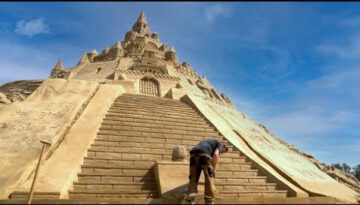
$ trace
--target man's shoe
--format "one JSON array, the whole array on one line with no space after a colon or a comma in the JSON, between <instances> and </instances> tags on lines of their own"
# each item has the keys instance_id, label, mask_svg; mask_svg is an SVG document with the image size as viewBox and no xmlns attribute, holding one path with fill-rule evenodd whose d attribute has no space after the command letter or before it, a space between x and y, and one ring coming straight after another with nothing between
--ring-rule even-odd
<instances>
[{"instance_id":1,"label":"man's shoe","mask_svg":"<svg viewBox=\"0 0 360 205\"><path fill-rule=\"evenodd\" d=\"M214 204L214 200L213 199L205 198L205 204L208 205L213 205Z\"/></svg>"},{"instance_id":2,"label":"man's shoe","mask_svg":"<svg viewBox=\"0 0 360 205\"><path fill-rule=\"evenodd\" d=\"M195 200L188 200L186 201L188 205L194 205L195 204Z\"/></svg>"}]
</instances>

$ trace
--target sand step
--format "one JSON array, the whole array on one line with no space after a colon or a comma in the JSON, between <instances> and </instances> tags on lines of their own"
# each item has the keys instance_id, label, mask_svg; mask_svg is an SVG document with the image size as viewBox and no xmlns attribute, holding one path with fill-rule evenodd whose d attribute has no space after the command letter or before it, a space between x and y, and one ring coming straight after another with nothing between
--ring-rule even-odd
<instances>
[{"instance_id":1,"label":"sand step","mask_svg":"<svg viewBox=\"0 0 360 205\"><path fill-rule=\"evenodd\" d=\"M127 158L122 159L106 158L101 158L100 156L94 157L96 156L88 156L83 158L86 160L99 160L116 161L132 161L140 163L144 161L151 161L156 162L156 159L149 159L143 160L139 159ZM246 162L246 158L242 156L241 156L237 159L231 160L224 160L224 158L220 158L218 162L218 164L227 163L252 163L247 161ZM126 154L125 152L124 154ZM231 159L230 157L229 159Z\"/></svg>"},{"instance_id":2,"label":"sand step","mask_svg":"<svg viewBox=\"0 0 360 205\"><path fill-rule=\"evenodd\" d=\"M205 120L190 121L178 119L179 120L175 120L165 119L159 118L155 120L153 118L149 119L143 118L135 118L124 116L108 116L106 117L105 117L103 122L111 121L113 123L117 123L120 121L128 123L142 123L147 124L145 123L151 124L155 124L172 125L176 126L195 127L209 127L209 126Z\"/></svg>"},{"instance_id":3,"label":"sand step","mask_svg":"<svg viewBox=\"0 0 360 205\"><path fill-rule=\"evenodd\" d=\"M103 131L103 130L98 133L98 140L117 141L123 141L125 140L131 142L146 142L150 142L159 143L164 142L171 143L176 143L194 146L200 140L208 138L215 138L220 139L220 136L215 134L213 137L203 136L205 135L190 134L172 133L168 133L137 131L115 131L117 132L109 131Z\"/></svg>"},{"instance_id":4,"label":"sand step","mask_svg":"<svg viewBox=\"0 0 360 205\"><path fill-rule=\"evenodd\" d=\"M246 158L242 156L237 157L239 158L234 158L228 157L230 158L223 157L219 159L219 163L242 163L247 162L247 158Z\"/></svg>"},{"instance_id":5,"label":"sand step","mask_svg":"<svg viewBox=\"0 0 360 205\"><path fill-rule=\"evenodd\" d=\"M78 177L78 183L121 183L136 184L145 182L150 183L148 182L154 183L156 183L155 182L154 178L150 177L142 176L144 177L134 176L128 176L110 175L106 176L102 175L84 174L79 174ZM253 176L234 176L231 178L222 177L222 178L218 176L215 180L217 185L218 184L224 184L224 183L228 185L234 184L251 183L263 184L267 183L266 181L266 177L264 176L259 176L255 175Z\"/></svg>"},{"instance_id":6,"label":"sand step","mask_svg":"<svg viewBox=\"0 0 360 205\"><path fill-rule=\"evenodd\" d=\"M153 165L154 167L155 161L144 160L140 161L136 160L106 160L90 159L86 158L82 167L94 167L113 168L140 168L145 169L143 168L150 169Z\"/></svg>"},{"instance_id":7,"label":"sand step","mask_svg":"<svg viewBox=\"0 0 360 205\"><path fill-rule=\"evenodd\" d=\"M216 171L216 178L222 179L223 178L239 178L247 176L258 176L258 170L254 169L244 170L238 170L234 171L222 170L220 169Z\"/></svg>"},{"instance_id":8,"label":"sand step","mask_svg":"<svg viewBox=\"0 0 360 205\"><path fill-rule=\"evenodd\" d=\"M122 123L112 124L102 123L100 130L133 130L138 131L145 130L162 130L160 131L171 133L172 130L195 131L193 132L216 132L215 128L207 127L204 126L200 127L186 126L186 127L170 125L163 125L153 126L153 124L138 123L134 123L130 125Z\"/></svg>"},{"instance_id":9,"label":"sand step","mask_svg":"<svg viewBox=\"0 0 360 205\"><path fill-rule=\"evenodd\" d=\"M131 185L140 185L152 183L155 184L155 181L152 179L154 178L143 178L141 182L139 178L138 179L133 176L111 176L91 175L79 175L78 178L78 182L75 183L82 184L123 184L125 183Z\"/></svg>"},{"instance_id":10,"label":"sand step","mask_svg":"<svg viewBox=\"0 0 360 205\"><path fill-rule=\"evenodd\" d=\"M166 111L175 112L179 112L193 114L197 114L192 108L188 107L179 107L173 108L175 107L169 107L154 105L148 105L136 104L138 105L133 104L129 105L128 103L121 103L117 102L119 103L114 103L111 107L112 109L123 110L121 109L130 110L134 110L151 111L155 111L155 112L159 111L163 112Z\"/></svg>"},{"instance_id":11,"label":"sand step","mask_svg":"<svg viewBox=\"0 0 360 205\"><path fill-rule=\"evenodd\" d=\"M100 184L74 183L74 189L78 192L85 192L100 191L98 190L105 191L110 191L120 193L125 193L128 191L132 191L136 193L136 191L140 191L140 193L145 190L145 193L151 193L153 189L157 189L154 183L145 183L141 185L133 184Z\"/></svg>"},{"instance_id":12,"label":"sand step","mask_svg":"<svg viewBox=\"0 0 360 205\"><path fill-rule=\"evenodd\" d=\"M34 192L33 197L33 199L59 199L60 197L60 192ZM29 196L29 192L18 191L14 191L9 197L11 199L25 199L27 200Z\"/></svg>"},{"instance_id":13,"label":"sand step","mask_svg":"<svg viewBox=\"0 0 360 205\"><path fill-rule=\"evenodd\" d=\"M151 158L152 155L154 160L158 160L160 156L165 155L163 156L171 157L171 150L169 149L153 148L141 148L137 147L139 148L129 148L129 150L133 150L135 152L129 152L113 151L95 150L92 148L89 149L87 155L89 157L96 157L104 159L128 159L139 160L144 159L148 160L153 158ZM226 155L222 156L221 155L220 162L236 162L234 163L242 162L246 161L246 158L245 158L238 153L226 153ZM143 155L144 156L149 156L145 158L140 157ZM145 152L147 153L142 152L141 150L147 151ZM133 158L130 157L135 157Z\"/></svg>"},{"instance_id":14,"label":"sand step","mask_svg":"<svg viewBox=\"0 0 360 205\"><path fill-rule=\"evenodd\" d=\"M114 152L98 152L100 151L93 152L89 151L87 155L89 157L105 159L118 159L125 160L123 159L136 160L171 160L171 156L168 154L154 154L134 153L124 153L118 152L120 153Z\"/></svg>"},{"instance_id":15,"label":"sand step","mask_svg":"<svg viewBox=\"0 0 360 205\"><path fill-rule=\"evenodd\" d=\"M109 159L97 157L84 157L84 161L83 165L91 165L104 166L116 164L126 164L131 165L135 167L147 167L153 165L156 161L155 159L151 160L151 159L144 160L124 159ZM218 163L218 168L222 168L226 169L229 165L234 165L232 164L238 165L251 166L253 162L248 162L245 157L242 157L243 160L239 162L233 163L235 162L230 162L219 160Z\"/></svg>"},{"instance_id":16,"label":"sand step","mask_svg":"<svg viewBox=\"0 0 360 205\"><path fill-rule=\"evenodd\" d=\"M287 196L287 191L281 190L240 190L222 190L220 193L222 197L237 197L241 198L250 197L279 197L283 198Z\"/></svg>"},{"instance_id":17,"label":"sand step","mask_svg":"<svg viewBox=\"0 0 360 205\"><path fill-rule=\"evenodd\" d=\"M100 191L96 190L98 191L91 191L93 192L87 191L88 192L80 191L69 191L69 198L74 199L89 199L93 198L98 199L108 199L127 198L155 198L157 195L157 193L153 191L148 190L144 190L138 191L140 190L134 190L124 191L123 193L119 193L118 191L113 192L109 191Z\"/></svg>"},{"instance_id":18,"label":"sand step","mask_svg":"<svg viewBox=\"0 0 360 205\"><path fill-rule=\"evenodd\" d=\"M124 143L116 144L109 143L106 141L96 141L96 143L95 144L91 144L90 149L90 150L95 151L105 151L126 152L131 152L144 151L150 153L171 153L173 148L178 144L168 144L164 143L157 146L153 146L149 143L133 142L129 145ZM221 157L229 157L229 153L234 153L236 157L240 154L235 151L231 151L227 153L222 155ZM161 150L166 150L166 152L160 151ZM191 149L187 149L188 153ZM188 147L191 148L191 146Z\"/></svg>"},{"instance_id":19,"label":"sand step","mask_svg":"<svg viewBox=\"0 0 360 205\"><path fill-rule=\"evenodd\" d=\"M98 158L105 159L121 159L142 160L151 160L149 159L156 160L171 160L171 154L151 153L143 153L139 152L133 153L128 153L112 151L99 151L89 150L87 154L88 157ZM243 157L239 156L241 155L237 155L232 157L228 156L224 156L220 159L224 162L236 162L236 159L239 159L239 161L243 162Z\"/></svg>"},{"instance_id":20,"label":"sand step","mask_svg":"<svg viewBox=\"0 0 360 205\"><path fill-rule=\"evenodd\" d=\"M133 96L127 95L129 96L123 95L116 99L115 98L115 102L128 102L131 104L138 104L142 103L155 104L168 104L173 106L178 105L184 105L184 103L180 101L175 99L165 98L158 97L144 96L139 95Z\"/></svg>"},{"instance_id":21,"label":"sand step","mask_svg":"<svg viewBox=\"0 0 360 205\"><path fill-rule=\"evenodd\" d=\"M152 104L168 104L174 106L182 106L186 105L185 103L179 100L167 98L142 98L137 96L133 97L125 96L123 95L116 99L115 98L115 102L126 102L130 104L141 104L145 103Z\"/></svg>"},{"instance_id":22,"label":"sand step","mask_svg":"<svg viewBox=\"0 0 360 205\"><path fill-rule=\"evenodd\" d=\"M173 107L178 106L185 106L186 104L178 100L162 98L156 97L158 98L147 98L149 97L143 98L137 96L135 97L120 96L119 98L114 101L117 102L125 102L131 104L147 104L164 105L168 105Z\"/></svg>"},{"instance_id":23,"label":"sand step","mask_svg":"<svg viewBox=\"0 0 360 205\"><path fill-rule=\"evenodd\" d=\"M88 182L78 182L74 183L74 188L78 191L83 191L108 190L117 191L115 190L123 191L123 189L132 190L140 189L141 190L147 190L156 188L156 184L153 182L140 182L134 183L136 182L113 181L96 182L92 182L86 181ZM233 184L221 183L217 182L216 187L218 191L239 190L243 191L246 190L276 190L276 183L241 183Z\"/></svg>"},{"instance_id":24,"label":"sand step","mask_svg":"<svg viewBox=\"0 0 360 205\"><path fill-rule=\"evenodd\" d=\"M96 141L92 144L90 145L93 147L110 147L107 149L112 150L110 149L115 149L115 147L144 147L157 148L172 149L178 145L180 144L175 143L174 144L168 143L151 143L133 142L127 142L119 143L119 141L115 142L104 141L98 140L94 140ZM193 146L189 145L185 146L184 144L185 149L189 151L191 150ZM238 152L235 150L230 150L230 152ZM230 145L230 149L232 149Z\"/></svg>"},{"instance_id":25,"label":"sand step","mask_svg":"<svg viewBox=\"0 0 360 205\"><path fill-rule=\"evenodd\" d=\"M179 145L178 141L170 142L168 139L167 142L156 142L158 143L147 142L141 141L143 142L136 141L128 142L121 139L117 139L116 141L100 139L95 139L95 144L92 145L97 146L108 146L127 147L141 147L160 148L171 148L171 149L178 145ZM188 151L189 149L190 151L190 147L192 147L192 145L184 145Z\"/></svg>"},{"instance_id":26,"label":"sand step","mask_svg":"<svg viewBox=\"0 0 360 205\"><path fill-rule=\"evenodd\" d=\"M116 112L108 112L105 117L110 116L121 117L125 117L145 119L162 120L166 120L175 121L179 120L180 122L191 121L195 122L197 121L202 122L206 122L205 120L200 118L196 116L179 116L161 115L150 115L152 116L141 114L143 113L138 114L140 113Z\"/></svg>"},{"instance_id":27,"label":"sand step","mask_svg":"<svg viewBox=\"0 0 360 205\"><path fill-rule=\"evenodd\" d=\"M204 119L195 114L190 116L188 115L181 116L177 115L170 115L159 113L159 115L146 113L147 112L141 112L121 111L123 112L115 111L108 111L106 116L110 116L127 117L145 119L153 119L160 120L164 118L167 120L175 121L179 121L181 122L185 120L183 119L190 120L204 122L208 122Z\"/></svg>"},{"instance_id":28,"label":"sand step","mask_svg":"<svg viewBox=\"0 0 360 205\"><path fill-rule=\"evenodd\" d=\"M128 106L137 106L135 105L144 106L166 106L173 108L177 108L178 107L186 109L192 108L185 103L181 101L177 100L173 101L162 101L154 100L156 101L149 99L151 100L133 99L127 99L125 98L121 99L116 99L114 102L114 104L125 104Z\"/></svg>"},{"instance_id":29,"label":"sand step","mask_svg":"<svg viewBox=\"0 0 360 205\"><path fill-rule=\"evenodd\" d=\"M162 127L169 128L177 126L175 127L183 127L191 129L196 128L208 128L210 127L205 124L198 124L189 122L185 123L177 123L173 122L163 121L144 120L135 122L136 121L132 121L127 118L126 119L120 120L114 120L104 119L102 123L102 125L120 125L133 126L152 127Z\"/></svg>"},{"instance_id":30,"label":"sand step","mask_svg":"<svg viewBox=\"0 0 360 205\"><path fill-rule=\"evenodd\" d=\"M124 131L128 131L132 132L133 131L137 132L141 131L142 132L156 133L181 134L186 135L207 136L220 136L219 133L214 132L214 129L210 128L190 128L190 129L174 127L162 127L164 128L156 127L150 127L136 126L128 127L130 126L114 125L103 125L99 130L100 133L108 133L108 131L117 131L116 133L121 133L118 131L124 132Z\"/></svg>"},{"instance_id":31,"label":"sand step","mask_svg":"<svg viewBox=\"0 0 360 205\"><path fill-rule=\"evenodd\" d=\"M160 128L156 129L150 130L145 131L145 129L139 130L109 130L101 129L98 133L99 135L103 135L124 136L140 136L145 137L143 136L150 137L161 137L172 136L178 134L190 136L206 137L208 138L217 137L221 137L220 133L214 132L204 132L188 131L176 130L172 130L169 132L160 130ZM193 144L195 145L200 141L198 141Z\"/></svg>"},{"instance_id":32,"label":"sand step","mask_svg":"<svg viewBox=\"0 0 360 205\"><path fill-rule=\"evenodd\" d=\"M225 192L229 190L232 191L255 191L272 190L276 190L276 184L272 183L268 183L264 184L255 183L229 184L222 184L216 183L216 188L220 193L223 191Z\"/></svg>"},{"instance_id":33,"label":"sand step","mask_svg":"<svg viewBox=\"0 0 360 205\"><path fill-rule=\"evenodd\" d=\"M159 117L163 117L182 118L196 118L200 117L195 113L191 114L183 113L179 111L178 112L174 111L170 112L162 111L157 112L153 111L139 110L135 110L117 109L112 108L108 110L108 113L122 113L140 115L150 115Z\"/></svg>"},{"instance_id":34,"label":"sand step","mask_svg":"<svg viewBox=\"0 0 360 205\"><path fill-rule=\"evenodd\" d=\"M192 121L181 119L177 119L161 117L147 116L142 117L136 116L130 116L114 114L106 114L104 120L121 121L135 122L148 123L150 122L155 123L161 123L168 124L168 123L192 125L198 125L202 126L206 125L207 122L204 120L200 120Z\"/></svg>"},{"instance_id":35,"label":"sand step","mask_svg":"<svg viewBox=\"0 0 360 205\"><path fill-rule=\"evenodd\" d=\"M135 142L121 141L121 139L119 139L116 141L103 140L99 139L95 139L94 143L90 146L92 147L105 146L109 147L109 150L114 149L116 149L113 147L140 147L153 148L172 149L180 144L178 142L175 138L175 142L171 143L169 141L166 143L161 143ZM188 152L192 149L193 145L183 145L186 149ZM242 156L245 158L241 153L240 156Z\"/></svg>"},{"instance_id":36,"label":"sand step","mask_svg":"<svg viewBox=\"0 0 360 205\"><path fill-rule=\"evenodd\" d=\"M153 173L151 169L138 169L118 168L85 168L85 167L81 169L81 173L84 174L92 175L111 176L143 176L147 177L149 176L153 176Z\"/></svg>"},{"instance_id":37,"label":"sand step","mask_svg":"<svg viewBox=\"0 0 360 205\"><path fill-rule=\"evenodd\" d=\"M167 154L171 155L171 151L172 152L170 149L152 148L134 147L126 147L111 149L103 149L105 147L91 147L91 148L87 150L90 152L97 152L116 153L130 153L149 154L160 154L162 155Z\"/></svg>"},{"instance_id":38,"label":"sand step","mask_svg":"<svg viewBox=\"0 0 360 205\"><path fill-rule=\"evenodd\" d=\"M261 197L252 196L236 197L228 197L230 196L223 197L218 194L215 200L216 204L341 204L345 203L341 201L332 197L317 196L307 197ZM33 200L33 204L106 204L169 204L185 204L184 199L154 198L118 198L114 199L108 198L87 198L89 199L83 198L85 199L54 199L50 200L46 199ZM0 204L26 204L28 200L22 199L18 200L0 200ZM199 193L195 204L204 204L203 195Z\"/></svg>"},{"instance_id":39,"label":"sand step","mask_svg":"<svg viewBox=\"0 0 360 205\"><path fill-rule=\"evenodd\" d=\"M183 103L179 101L175 101L175 103L171 102L165 102L167 101L159 102L153 101L139 100L135 102L133 101L135 100L127 99L124 99L120 100L115 100L114 104L117 105L115 104L127 103L131 105L135 105L150 106L155 106L159 107L161 106L167 108L179 109L186 108L186 104Z\"/></svg>"},{"instance_id":40,"label":"sand step","mask_svg":"<svg viewBox=\"0 0 360 205\"><path fill-rule=\"evenodd\" d=\"M180 102L181 103L177 103L161 102L160 103L154 102L145 102L147 101L132 102L132 100L124 100L120 101L116 101L112 104L115 105L120 106L126 103L132 105L136 106L138 105L142 107L162 107L166 109L175 109L173 110L180 109L185 109L190 110L189 107L186 107L187 105Z\"/></svg>"},{"instance_id":41,"label":"sand step","mask_svg":"<svg viewBox=\"0 0 360 205\"><path fill-rule=\"evenodd\" d=\"M175 108L177 109L171 108L165 108L162 106L137 106L135 105L131 106L115 104L114 106L113 104L109 110L109 111L124 112L129 112L127 111L136 112L144 112L148 114L154 114L158 113L165 114L179 114L186 115L199 116L198 113L194 112L195 111L190 108L189 109L183 108Z\"/></svg>"},{"instance_id":42,"label":"sand step","mask_svg":"<svg viewBox=\"0 0 360 205\"><path fill-rule=\"evenodd\" d=\"M225 184L229 185L233 184L252 183L265 184L267 180L265 176L253 176L241 177L242 176L235 178L215 178L215 184Z\"/></svg>"},{"instance_id":43,"label":"sand step","mask_svg":"<svg viewBox=\"0 0 360 205\"><path fill-rule=\"evenodd\" d=\"M175 115L186 115L199 117L199 114L191 109L184 109L180 108L172 109L161 107L142 107L138 106L134 107L122 106L116 105L118 106L111 106L111 108L107 111L116 112L122 112L137 113L152 114L150 115L156 114Z\"/></svg>"},{"instance_id":44,"label":"sand step","mask_svg":"<svg viewBox=\"0 0 360 205\"><path fill-rule=\"evenodd\" d=\"M129 169L146 168L150 169L153 165L153 164L151 161L149 166L149 164L142 164L134 165L131 163L121 163L119 162L117 163L108 164L104 165L99 163L97 164L89 164L83 165L80 167L85 168L92 168L111 169ZM218 168L216 169L219 171L223 170L230 171L234 171L251 170L251 165L239 165L236 167L229 167L223 168L224 165L227 165L225 164L220 164ZM107 162L110 163L112 162Z\"/></svg>"},{"instance_id":45,"label":"sand step","mask_svg":"<svg viewBox=\"0 0 360 205\"><path fill-rule=\"evenodd\" d=\"M164 155L168 154L171 155L172 151L172 149L166 148L160 148L138 147L128 147L110 146L92 145L88 151L89 152L95 152L95 156L101 156L96 154L101 152L106 153L122 153L149 154L155 154ZM242 168L239 166L244 166L244 163L242 164L235 163L227 161L226 159L245 158L238 153L225 153L227 154L223 156L219 159L220 167L219 165L220 168L231 169Z\"/></svg>"},{"instance_id":46,"label":"sand step","mask_svg":"<svg viewBox=\"0 0 360 205\"><path fill-rule=\"evenodd\" d=\"M183 145L192 146L196 145L196 143L200 141L196 140L192 140L173 138L168 138L160 137L164 135L154 133L156 134L151 137L141 136L130 136L112 135L108 134L104 135L102 134L98 134L98 139L103 141L116 142L123 142L127 140L127 141L132 142L136 142L155 143L169 143L173 144L175 143L179 145ZM202 138L198 138L201 139L205 139L208 137L204 137Z\"/></svg>"},{"instance_id":47,"label":"sand step","mask_svg":"<svg viewBox=\"0 0 360 205\"><path fill-rule=\"evenodd\" d=\"M155 183L155 179L154 177L149 175L145 176L128 176L110 175L112 174L106 175L96 174L92 174L80 173L82 174L78 174L79 180L80 183L80 179L84 180L88 180L92 181L92 180L96 181L101 180L99 181L110 182L119 182L125 181L125 182L130 184L133 183L142 182L151 183Z\"/></svg>"}]
</instances>

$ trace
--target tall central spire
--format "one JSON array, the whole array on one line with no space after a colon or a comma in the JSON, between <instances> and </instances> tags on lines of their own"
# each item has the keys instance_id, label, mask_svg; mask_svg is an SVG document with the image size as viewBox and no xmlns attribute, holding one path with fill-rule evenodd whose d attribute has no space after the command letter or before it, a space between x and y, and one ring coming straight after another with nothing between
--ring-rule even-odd
<instances>
[{"instance_id":1,"label":"tall central spire","mask_svg":"<svg viewBox=\"0 0 360 205\"><path fill-rule=\"evenodd\" d=\"M140 23L148 24L147 21L144 11L143 10L138 18L137 22L142 22Z\"/></svg>"},{"instance_id":2,"label":"tall central spire","mask_svg":"<svg viewBox=\"0 0 360 205\"><path fill-rule=\"evenodd\" d=\"M146 19L144 11L143 10L140 14L140 15L137 20L133 26L132 30L140 34L146 35L147 34L149 35L151 32L147 22L147 19Z\"/></svg>"}]
</instances>

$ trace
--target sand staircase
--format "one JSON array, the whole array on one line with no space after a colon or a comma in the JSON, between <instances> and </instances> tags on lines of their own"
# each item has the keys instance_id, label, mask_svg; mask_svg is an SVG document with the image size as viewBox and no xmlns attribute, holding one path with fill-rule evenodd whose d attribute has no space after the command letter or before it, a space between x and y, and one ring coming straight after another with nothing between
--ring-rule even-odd
<instances>
[{"instance_id":1,"label":"sand staircase","mask_svg":"<svg viewBox=\"0 0 360 205\"><path fill-rule=\"evenodd\" d=\"M176 145L183 144L188 150L204 138L216 138L223 142L227 140L197 112L185 103L177 100L149 96L125 94L117 98L108 112L102 124L96 139L89 149L83 163L81 171L78 175L78 181L74 183L74 189L69 192L70 199L92 199L147 198L154 198L158 197L153 169L156 160L171 160L171 151ZM251 162L237 150L233 149L232 151L223 155L220 159L217 172L216 185L220 195L224 197L286 197L287 190L277 190L277 184L267 182L267 176L259 176L258 170L254 169Z\"/></svg>"}]
</instances>

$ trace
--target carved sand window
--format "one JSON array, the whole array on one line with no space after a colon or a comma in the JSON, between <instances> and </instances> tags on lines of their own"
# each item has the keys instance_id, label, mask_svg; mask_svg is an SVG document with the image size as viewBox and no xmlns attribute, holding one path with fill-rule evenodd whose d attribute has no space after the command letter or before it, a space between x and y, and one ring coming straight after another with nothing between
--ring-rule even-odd
<instances>
[{"instance_id":1,"label":"carved sand window","mask_svg":"<svg viewBox=\"0 0 360 205\"><path fill-rule=\"evenodd\" d=\"M222 100L220 98L214 89L211 89L211 92L214 97L219 100Z\"/></svg>"},{"instance_id":2,"label":"carved sand window","mask_svg":"<svg viewBox=\"0 0 360 205\"><path fill-rule=\"evenodd\" d=\"M202 90L207 97L212 97L211 93L206 89L202 89Z\"/></svg>"},{"instance_id":3,"label":"carved sand window","mask_svg":"<svg viewBox=\"0 0 360 205\"><path fill-rule=\"evenodd\" d=\"M139 85L139 92L142 94L155 96L159 96L159 86L158 82L152 79L141 79Z\"/></svg>"},{"instance_id":4,"label":"carved sand window","mask_svg":"<svg viewBox=\"0 0 360 205\"><path fill-rule=\"evenodd\" d=\"M155 49L158 49L156 45L157 44L155 44L151 42L149 42L148 45L149 48L157 50Z\"/></svg>"},{"instance_id":5,"label":"carved sand window","mask_svg":"<svg viewBox=\"0 0 360 205\"><path fill-rule=\"evenodd\" d=\"M189 79L187 79L189 83L189 84L194 85L194 83Z\"/></svg>"}]
</instances>

